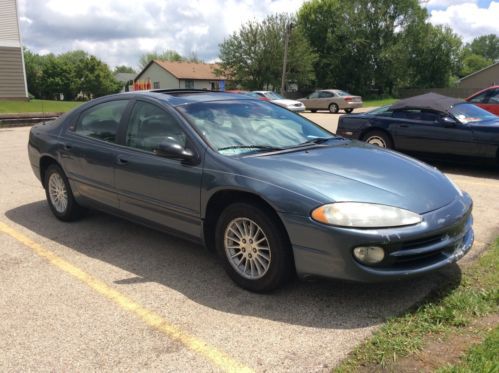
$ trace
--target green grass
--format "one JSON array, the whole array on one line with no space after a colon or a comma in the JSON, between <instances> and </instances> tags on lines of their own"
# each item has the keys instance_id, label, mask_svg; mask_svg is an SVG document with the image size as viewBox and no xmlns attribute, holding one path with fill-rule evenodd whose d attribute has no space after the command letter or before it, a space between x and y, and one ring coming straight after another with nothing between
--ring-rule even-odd
<instances>
[{"instance_id":1,"label":"green grass","mask_svg":"<svg viewBox=\"0 0 499 373\"><path fill-rule=\"evenodd\" d=\"M0 100L0 113L17 113L40 112L65 112L70 110L82 104L83 102L52 101L48 100L15 101L11 100Z\"/></svg>"},{"instance_id":2,"label":"green grass","mask_svg":"<svg viewBox=\"0 0 499 373\"><path fill-rule=\"evenodd\" d=\"M398 100L394 98L385 98L387 99L371 100L367 100L363 101L363 106L366 107L378 107L392 104Z\"/></svg>"},{"instance_id":3,"label":"green grass","mask_svg":"<svg viewBox=\"0 0 499 373\"><path fill-rule=\"evenodd\" d=\"M497 327L490 332L482 343L470 349L466 355L462 358L460 363L437 370L438 373L459 373L486 372L495 373L499 372L499 327Z\"/></svg>"},{"instance_id":4,"label":"green grass","mask_svg":"<svg viewBox=\"0 0 499 373\"><path fill-rule=\"evenodd\" d=\"M455 280L449 279L444 283L420 304L402 315L390 320L368 340L356 348L334 371L339 372L348 372L355 371L362 366L382 366L422 349L424 344L424 338L431 334L439 333L443 334L458 330L468 325L473 319L494 312L499 312L499 247L499 238L483 256L464 271L460 283L456 285Z\"/></svg>"}]
</instances>

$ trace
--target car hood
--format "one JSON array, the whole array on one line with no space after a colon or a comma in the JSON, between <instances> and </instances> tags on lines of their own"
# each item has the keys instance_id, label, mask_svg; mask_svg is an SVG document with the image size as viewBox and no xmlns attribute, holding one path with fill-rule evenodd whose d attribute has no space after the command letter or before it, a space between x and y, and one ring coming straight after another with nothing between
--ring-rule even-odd
<instances>
[{"instance_id":1,"label":"car hood","mask_svg":"<svg viewBox=\"0 0 499 373\"><path fill-rule=\"evenodd\" d=\"M292 152L240 158L255 174L253 176L316 200L320 203L344 201L354 201L384 204L398 207L422 214L447 205L457 197L459 192L440 171L421 162L396 152L379 148L356 141L343 140L336 145L316 147Z\"/></svg>"},{"instance_id":2,"label":"car hood","mask_svg":"<svg viewBox=\"0 0 499 373\"><path fill-rule=\"evenodd\" d=\"M286 106L288 105L303 104L299 101L287 99L279 99L277 100L273 100L271 101L277 104Z\"/></svg>"}]
</instances>

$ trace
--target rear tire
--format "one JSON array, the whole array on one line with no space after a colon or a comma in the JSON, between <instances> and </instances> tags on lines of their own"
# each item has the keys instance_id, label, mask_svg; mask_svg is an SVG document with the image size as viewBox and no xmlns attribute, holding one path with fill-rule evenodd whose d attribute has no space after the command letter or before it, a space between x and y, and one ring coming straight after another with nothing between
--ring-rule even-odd
<instances>
[{"instance_id":1,"label":"rear tire","mask_svg":"<svg viewBox=\"0 0 499 373\"><path fill-rule=\"evenodd\" d=\"M354 109L352 108L347 108L343 110L345 111L345 113L349 114L353 112Z\"/></svg>"},{"instance_id":2,"label":"rear tire","mask_svg":"<svg viewBox=\"0 0 499 373\"><path fill-rule=\"evenodd\" d=\"M59 220L67 222L77 220L82 216L84 209L78 205L74 198L69 182L61 167L55 164L51 164L45 172L45 178L44 182L47 201L52 212Z\"/></svg>"},{"instance_id":3,"label":"rear tire","mask_svg":"<svg viewBox=\"0 0 499 373\"><path fill-rule=\"evenodd\" d=\"M367 143L377 146L382 148L393 149L393 143L391 139L385 132L377 130L372 130L367 133L363 136L363 140Z\"/></svg>"},{"instance_id":4,"label":"rear tire","mask_svg":"<svg viewBox=\"0 0 499 373\"><path fill-rule=\"evenodd\" d=\"M311 113L315 113L318 111L315 109L311 109L311 111L310 109Z\"/></svg>"},{"instance_id":5,"label":"rear tire","mask_svg":"<svg viewBox=\"0 0 499 373\"><path fill-rule=\"evenodd\" d=\"M235 203L230 205L222 212L216 226L215 239L217 252L225 270L231 279L242 288L255 292L269 292L284 285L289 279L294 268L289 241L282 227L275 219L274 213L266 208L257 205L245 203Z\"/></svg>"},{"instance_id":6,"label":"rear tire","mask_svg":"<svg viewBox=\"0 0 499 373\"><path fill-rule=\"evenodd\" d=\"M331 114L332 113L334 114L338 113L339 109L338 105L334 103L331 103L328 108Z\"/></svg>"}]
</instances>

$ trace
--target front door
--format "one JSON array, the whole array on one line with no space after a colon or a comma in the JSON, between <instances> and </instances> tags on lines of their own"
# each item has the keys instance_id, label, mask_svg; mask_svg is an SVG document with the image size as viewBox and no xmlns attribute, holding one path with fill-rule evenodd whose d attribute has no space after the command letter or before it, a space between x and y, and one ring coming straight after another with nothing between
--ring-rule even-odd
<instances>
[{"instance_id":1,"label":"front door","mask_svg":"<svg viewBox=\"0 0 499 373\"><path fill-rule=\"evenodd\" d=\"M470 127L457 123L451 126L446 124L440 119L440 115L436 113L417 109L413 110L396 111L392 114L393 122L391 127L396 135L396 148L404 151L443 154L456 155L473 155L478 151L473 140L473 133Z\"/></svg>"},{"instance_id":2,"label":"front door","mask_svg":"<svg viewBox=\"0 0 499 373\"><path fill-rule=\"evenodd\" d=\"M116 186L120 203L120 209L125 212L159 224L172 229L198 237L201 233L200 206L200 188L202 173L201 165L188 165L179 160L166 158L156 155L155 151L163 140L167 139L174 140L184 147L191 147L189 139L181 124L173 114L152 102L137 100L130 115L124 141L124 145L116 157Z\"/></svg>"}]
</instances>

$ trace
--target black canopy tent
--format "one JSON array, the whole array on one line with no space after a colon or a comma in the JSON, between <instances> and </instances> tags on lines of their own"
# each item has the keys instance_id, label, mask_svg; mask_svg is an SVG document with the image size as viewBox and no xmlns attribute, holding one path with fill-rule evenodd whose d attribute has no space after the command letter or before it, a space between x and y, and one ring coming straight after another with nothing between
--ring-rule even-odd
<instances>
[{"instance_id":1,"label":"black canopy tent","mask_svg":"<svg viewBox=\"0 0 499 373\"><path fill-rule=\"evenodd\" d=\"M417 109L423 109L441 112L446 113L456 104L465 102L464 100L445 96L431 92L429 93L400 100L390 106L390 110Z\"/></svg>"}]
</instances>

